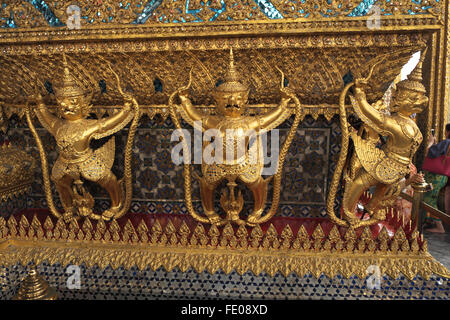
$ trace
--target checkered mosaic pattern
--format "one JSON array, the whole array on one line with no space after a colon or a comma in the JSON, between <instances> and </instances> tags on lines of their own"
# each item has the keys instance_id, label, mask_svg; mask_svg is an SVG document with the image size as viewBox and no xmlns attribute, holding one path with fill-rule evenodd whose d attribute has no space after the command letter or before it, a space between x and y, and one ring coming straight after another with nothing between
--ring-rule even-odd
<instances>
[{"instance_id":1,"label":"checkered mosaic pattern","mask_svg":"<svg viewBox=\"0 0 450 320\"><path fill-rule=\"evenodd\" d=\"M272 300L285 299L384 300L416 300L448 300L450 296L450 280L433 276L428 280L418 277L411 281L402 276L394 280L388 277L382 277L380 289L370 289L367 285L367 279L360 279L354 276L349 279L338 276L332 279L322 276L316 280L311 274L301 278L293 274L286 277L280 274L271 277L264 273L256 276L249 272L242 275L233 272L229 274L220 271L212 275L206 272L198 274L191 269L184 273L176 269L170 272L160 269L153 271L149 269L141 271L136 268L127 271L122 268L114 270L109 267L105 269L80 267L80 289L67 289L67 282L72 273L60 265L49 265L44 263L38 266L39 273L58 291L59 299L133 300L142 299L264 299ZM0 300L11 299L15 293L22 279L26 276L26 268L19 266L8 268L0 268Z\"/></svg>"},{"instance_id":2,"label":"checkered mosaic pattern","mask_svg":"<svg viewBox=\"0 0 450 320\"><path fill-rule=\"evenodd\" d=\"M0 216L6 218L10 216L10 215L23 209L29 208L27 200L28 200L25 195L20 195L18 196L3 202L0 201Z\"/></svg>"}]
</instances>

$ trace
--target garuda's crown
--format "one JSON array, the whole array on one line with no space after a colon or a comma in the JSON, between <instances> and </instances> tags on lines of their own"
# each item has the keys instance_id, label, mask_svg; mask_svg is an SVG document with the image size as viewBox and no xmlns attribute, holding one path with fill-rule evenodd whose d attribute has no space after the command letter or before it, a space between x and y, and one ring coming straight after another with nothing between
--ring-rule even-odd
<instances>
[{"instance_id":1,"label":"garuda's crown","mask_svg":"<svg viewBox=\"0 0 450 320\"><path fill-rule=\"evenodd\" d=\"M425 87L422 82L423 81L422 72L422 68L424 60L426 55L427 49L426 49L421 53L421 57L419 62L416 67L410 74L407 79L402 81L397 84L397 88L400 88L408 90L422 93L426 93L426 91Z\"/></svg>"},{"instance_id":2,"label":"garuda's crown","mask_svg":"<svg viewBox=\"0 0 450 320\"><path fill-rule=\"evenodd\" d=\"M241 78L239 73L236 69L234 62L233 51L231 47L230 52L230 61L229 68L225 77L225 81L216 88L216 93L232 93L247 92L249 88L240 82L240 78Z\"/></svg>"},{"instance_id":3,"label":"garuda's crown","mask_svg":"<svg viewBox=\"0 0 450 320\"><path fill-rule=\"evenodd\" d=\"M54 88L56 98L61 98L85 96L86 92L77 84L76 79L72 75L69 69L66 57L63 52L63 57L64 75L62 81L56 81L56 84Z\"/></svg>"}]
</instances>

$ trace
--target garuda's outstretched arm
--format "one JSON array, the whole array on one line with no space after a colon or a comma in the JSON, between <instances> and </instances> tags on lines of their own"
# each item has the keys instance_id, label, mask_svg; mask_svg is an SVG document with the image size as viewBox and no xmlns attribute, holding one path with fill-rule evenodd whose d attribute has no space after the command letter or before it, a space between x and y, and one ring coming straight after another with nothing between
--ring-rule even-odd
<instances>
[{"instance_id":1,"label":"garuda's outstretched arm","mask_svg":"<svg viewBox=\"0 0 450 320\"><path fill-rule=\"evenodd\" d=\"M179 96L181 103L181 108L179 109L183 119L191 125L194 126L194 122L199 121L201 121L204 117L204 115L199 111L196 108L188 97L187 94L187 90L180 90L179 95Z\"/></svg>"},{"instance_id":2,"label":"garuda's outstretched arm","mask_svg":"<svg viewBox=\"0 0 450 320\"><path fill-rule=\"evenodd\" d=\"M43 127L53 135L54 135L56 130L59 126L62 120L51 113L45 105L42 99L42 95L37 94L36 96L31 99L34 99L37 105L37 108L35 109L35 113L39 121Z\"/></svg>"},{"instance_id":3,"label":"garuda's outstretched arm","mask_svg":"<svg viewBox=\"0 0 450 320\"><path fill-rule=\"evenodd\" d=\"M359 118L366 124L377 132L382 135L389 135L389 120L387 116L373 107L367 100L365 93L360 86L356 85L355 88L355 97L351 97L352 105Z\"/></svg>"},{"instance_id":4,"label":"garuda's outstretched arm","mask_svg":"<svg viewBox=\"0 0 450 320\"><path fill-rule=\"evenodd\" d=\"M288 108L289 103L291 99L290 97L283 97L278 107L277 107L272 111L267 113L260 116L252 123L251 128L256 130L263 131L269 131L275 128L285 121L291 114Z\"/></svg>"},{"instance_id":5,"label":"garuda's outstretched arm","mask_svg":"<svg viewBox=\"0 0 450 320\"><path fill-rule=\"evenodd\" d=\"M179 110L181 115L185 121L194 127L194 123L198 121L202 121L206 116L196 108L188 97L188 92L190 87L192 83L192 68L189 75L189 81L187 85L178 89L177 92L181 102L181 107ZM206 124L202 123L202 126Z\"/></svg>"},{"instance_id":6,"label":"garuda's outstretched arm","mask_svg":"<svg viewBox=\"0 0 450 320\"><path fill-rule=\"evenodd\" d=\"M137 101L132 97L126 97L124 107L121 111L107 118L102 119L97 122L91 129L93 134L93 139L100 139L111 135L123 129L133 118L134 114L131 110L133 105L137 107Z\"/></svg>"},{"instance_id":7,"label":"garuda's outstretched arm","mask_svg":"<svg viewBox=\"0 0 450 320\"><path fill-rule=\"evenodd\" d=\"M281 90L280 88L281 96L281 101L278 107L274 110L263 115L259 116L251 123L250 128L259 131L260 133L264 132L269 131L277 127L285 121L291 114L288 108L289 103L295 95L293 91L289 88L285 87L284 82L285 78L284 74L281 69L277 68L281 75Z\"/></svg>"}]
</instances>

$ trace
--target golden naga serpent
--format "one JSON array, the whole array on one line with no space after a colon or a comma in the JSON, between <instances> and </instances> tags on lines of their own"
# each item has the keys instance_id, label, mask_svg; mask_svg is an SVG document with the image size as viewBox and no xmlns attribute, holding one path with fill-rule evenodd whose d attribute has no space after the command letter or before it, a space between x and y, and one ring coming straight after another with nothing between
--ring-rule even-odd
<instances>
[{"instance_id":1,"label":"golden naga serpent","mask_svg":"<svg viewBox=\"0 0 450 320\"><path fill-rule=\"evenodd\" d=\"M375 67L385 59L383 58L372 66L366 79L358 79L346 85L341 93L339 103L340 123L342 132L341 145L341 150L336 168L331 183L329 196L327 200L327 212L333 222L341 226L351 227L355 229L357 228L372 225L380 220L371 218L368 220L360 221L355 224L351 224L348 222L337 217L334 211L334 205L341 177L348 154L349 138L349 127L345 105L346 97L349 89L357 83L357 82L364 85L369 81L373 74Z\"/></svg>"},{"instance_id":2,"label":"golden naga serpent","mask_svg":"<svg viewBox=\"0 0 450 320\"><path fill-rule=\"evenodd\" d=\"M116 219L121 217L128 212L131 205L132 197L132 175L131 168L132 148L136 130L138 126L141 114L139 105L133 103L135 115L130 127L125 150L125 154L124 165L125 169L123 178L119 180L119 185L122 186L124 180L125 182L125 199L122 208L119 212L113 219ZM58 218L63 216L58 211L55 206L51 189L48 168L48 163L45 151L41 140L31 119L31 109L27 101L25 112L28 125L36 141L40 155L44 187L45 194L47 203L52 214ZM114 75L116 79L118 89L122 96L126 96L121 87L119 77L113 69L108 61L106 61L111 71ZM96 219L100 219L102 216L91 213L90 217Z\"/></svg>"},{"instance_id":3,"label":"golden naga serpent","mask_svg":"<svg viewBox=\"0 0 450 320\"><path fill-rule=\"evenodd\" d=\"M291 92L284 86L285 74L277 67L276 67L282 76L280 90L290 96L295 102L296 106L294 122L290 129L285 142L280 152L277 171L274 177L273 200L269 212L256 221L251 223L252 225L265 223L275 215L279 205L282 176L282 172L286 156L296 132L298 126L300 122L302 113L301 104L296 95ZM186 90L190 87L192 80L192 69L191 69L189 81L188 85L179 89L170 95L169 102L168 102L170 114L177 130L180 130L181 134L180 138L183 144L184 170L185 201L189 214L196 220L202 223L210 223L209 219L198 214L195 210L192 204L191 175L191 165L188 160L191 156L184 152L190 149L186 142L182 128L173 103L175 96L181 91ZM227 221L223 221L218 225L223 225Z\"/></svg>"}]
</instances>

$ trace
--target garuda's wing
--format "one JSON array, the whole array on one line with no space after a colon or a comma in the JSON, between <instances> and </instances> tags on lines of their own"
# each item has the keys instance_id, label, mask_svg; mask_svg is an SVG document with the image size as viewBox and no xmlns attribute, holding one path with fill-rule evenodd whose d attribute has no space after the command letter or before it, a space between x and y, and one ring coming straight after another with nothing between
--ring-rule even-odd
<instances>
[{"instance_id":1,"label":"garuda's wing","mask_svg":"<svg viewBox=\"0 0 450 320\"><path fill-rule=\"evenodd\" d=\"M115 150L115 137L111 137L103 146L98 149L94 151L93 155L88 159L80 164L81 172L83 177L91 181L95 182L104 177L112 167L114 162Z\"/></svg>"}]
</instances>

